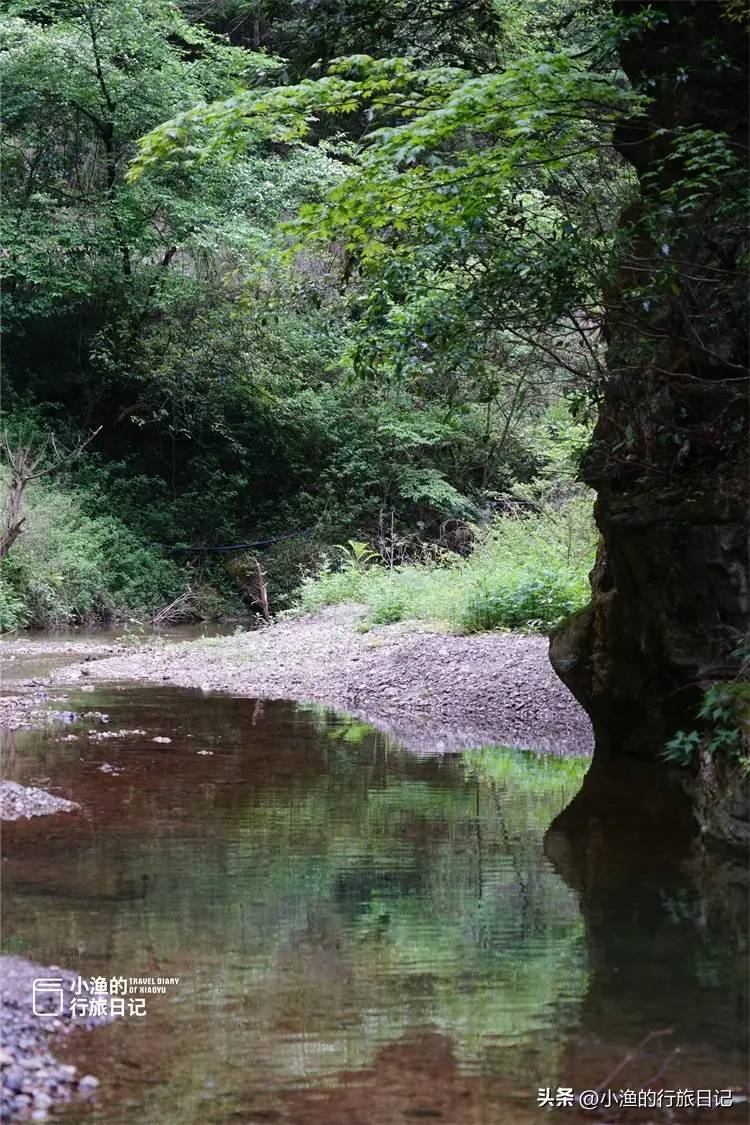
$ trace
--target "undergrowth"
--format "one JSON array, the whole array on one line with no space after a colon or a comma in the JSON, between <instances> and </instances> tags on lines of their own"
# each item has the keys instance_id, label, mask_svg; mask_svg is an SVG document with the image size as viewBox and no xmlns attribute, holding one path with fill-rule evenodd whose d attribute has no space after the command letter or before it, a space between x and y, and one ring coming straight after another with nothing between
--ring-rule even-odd
<instances>
[{"instance_id":1,"label":"undergrowth","mask_svg":"<svg viewBox=\"0 0 750 1125\"><path fill-rule=\"evenodd\" d=\"M146 543L120 520L112 515L89 514L89 496L53 485L31 485L24 501L25 529L0 565L0 632L27 627L60 627L68 625L145 618L184 591L191 577L186 568L170 560L156 548ZM208 584L196 599L196 612L200 612L202 598L209 617L220 595Z\"/></svg>"},{"instance_id":2,"label":"undergrowth","mask_svg":"<svg viewBox=\"0 0 750 1125\"><path fill-rule=\"evenodd\" d=\"M694 766L702 752L710 757L721 755L737 764L746 774L750 773L750 754L748 750L748 738L750 734L750 684L745 679L732 682L717 682L706 688L696 714L697 728L689 731L679 730L666 744L662 752L663 759L683 767Z\"/></svg>"},{"instance_id":3,"label":"undergrowth","mask_svg":"<svg viewBox=\"0 0 750 1125\"><path fill-rule=\"evenodd\" d=\"M501 628L546 632L571 613L585 605L589 597L588 572L594 560L595 536L590 498L579 496L562 504L545 506L539 513L497 518L490 526L476 531L473 551L467 558L448 552L433 553L420 562L391 567L377 559L350 556L341 558L324 557L317 573L303 581L298 603L305 611L346 602L365 603L369 610L367 625L394 623L408 618L440 623L458 632L470 633Z\"/></svg>"}]
</instances>

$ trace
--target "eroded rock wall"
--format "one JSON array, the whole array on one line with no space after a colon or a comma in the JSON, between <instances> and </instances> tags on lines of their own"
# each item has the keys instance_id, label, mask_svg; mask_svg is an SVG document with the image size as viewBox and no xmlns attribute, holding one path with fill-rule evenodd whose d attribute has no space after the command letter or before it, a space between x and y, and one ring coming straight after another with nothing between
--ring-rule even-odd
<instances>
[{"instance_id":1,"label":"eroded rock wall","mask_svg":"<svg viewBox=\"0 0 750 1125\"><path fill-rule=\"evenodd\" d=\"M724 3L661 0L654 27L631 35L622 46L622 64L633 84L652 95L646 118L625 123L614 138L622 156L633 165L641 185L640 197L622 219L629 240L608 303L608 374L598 423L582 475L597 491L596 518L601 536L597 562L592 574L592 604L554 636L550 652L554 667L592 716L599 748L655 760L676 729L692 729L702 690L709 682L737 677L748 626L747 322L744 311L746 238L734 198L736 174L714 175L713 187L683 206L691 173L685 159L663 160L678 136L697 127L726 133L729 154L747 151L747 39L742 24L728 17ZM632 16L646 6L629 0L613 4L617 15ZM659 235L660 206L668 235Z\"/></svg>"}]
</instances>

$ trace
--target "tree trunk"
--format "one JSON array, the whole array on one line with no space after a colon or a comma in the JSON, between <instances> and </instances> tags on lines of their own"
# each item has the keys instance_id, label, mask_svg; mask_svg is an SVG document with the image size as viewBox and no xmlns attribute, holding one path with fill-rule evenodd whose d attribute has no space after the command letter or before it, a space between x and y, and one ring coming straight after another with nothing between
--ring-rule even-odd
<instances>
[{"instance_id":1,"label":"tree trunk","mask_svg":"<svg viewBox=\"0 0 750 1125\"><path fill-rule=\"evenodd\" d=\"M22 532L25 517L21 515L24 492L31 478L28 450L22 448L15 451L11 457L11 475L6 498L2 532L0 534L0 561L6 556L17 539Z\"/></svg>"}]
</instances>

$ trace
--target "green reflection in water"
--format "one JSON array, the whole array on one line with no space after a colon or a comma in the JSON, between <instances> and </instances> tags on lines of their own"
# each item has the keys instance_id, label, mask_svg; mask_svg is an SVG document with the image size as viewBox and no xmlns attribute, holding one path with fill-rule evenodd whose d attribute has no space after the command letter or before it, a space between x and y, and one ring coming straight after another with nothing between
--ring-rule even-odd
<instances>
[{"instance_id":1,"label":"green reflection in water","mask_svg":"<svg viewBox=\"0 0 750 1125\"><path fill-rule=\"evenodd\" d=\"M367 1066L382 1045L431 1028L451 1037L459 1065L473 1073L513 1075L539 1085L554 1082L567 1029L574 1025L588 978L583 924L576 897L543 857L542 834L579 788L588 761L549 759L502 748L418 758L364 724L320 710L276 703L254 713L252 703L173 692L138 689L96 700L111 713L111 728L159 725L174 741L157 752L149 741L53 745L49 735L17 739L13 776L24 782L41 769L53 771L89 810L88 821L10 856L6 881L6 933L16 949L37 960L67 965L87 975L179 975L180 986L168 999L154 1001L139 1035L152 1037L160 1087L139 1094L141 1120L198 1121L207 1072L226 1106L252 1090L274 1091L331 1081L340 1069ZM123 771L115 778L98 772L102 758ZM97 1120L121 1120L113 1105ZM110 1032L127 1042L132 1029Z\"/></svg>"}]
</instances>

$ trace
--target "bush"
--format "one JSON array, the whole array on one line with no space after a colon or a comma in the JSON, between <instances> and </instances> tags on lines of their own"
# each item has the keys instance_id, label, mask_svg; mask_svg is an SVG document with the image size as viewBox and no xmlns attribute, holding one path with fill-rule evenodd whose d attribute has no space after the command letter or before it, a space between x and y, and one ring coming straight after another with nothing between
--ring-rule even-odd
<instances>
[{"instance_id":1,"label":"bush","mask_svg":"<svg viewBox=\"0 0 750 1125\"><path fill-rule=\"evenodd\" d=\"M461 624L465 632L476 632L503 627L523 629L544 629L553 626L585 603L588 592L585 575L560 573L548 569L537 572L529 572L520 578L517 585L510 584L503 588L481 588L468 600L461 618Z\"/></svg>"},{"instance_id":2,"label":"bush","mask_svg":"<svg viewBox=\"0 0 750 1125\"><path fill-rule=\"evenodd\" d=\"M49 485L30 486L24 501L25 529L4 560L0 572L0 628L6 630L24 627L59 627L71 624L101 622L147 615L175 598L186 586L191 573L139 539L127 526L114 516L91 516L86 513L86 496Z\"/></svg>"},{"instance_id":3,"label":"bush","mask_svg":"<svg viewBox=\"0 0 750 1125\"><path fill-rule=\"evenodd\" d=\"M405 606L402 600L395 599L386 599L374 605L370 618L372 625L383 624L393 624L403 620L408 614Z\"/></svg>"},{"instance_id":4,"label":"bush","mask_svg":"<svg viewBox=\"0 0 750 1125\"><path fill-rule=\"evenodd\" d=\"M700 728L689 731L679 730L666 744L660 756L683 767L694 766L702 752L709 756L722 754L740 765L745 773L750 773L750 756L747 751L750 728L750 684L743 680L732 682L716 682L705 689L702 701L697 711L697 717Z\"/></svg>"},{"instance_id":5,"label":"bush","mask_svg":"<svg viewBox=\"0 0 750 1125\"><path fill-rule=\"evenodd\" d=\"M548 631L564 617L585 605L589 596L588 573L594 558L595 536L590 497L579 495L558 505L545 507L539 514L499 517L489 527L477 532L473 553L466 558L446 553L428 562L389 568L378 564L360 568L349 566L336 570L331 560L325 558L316 576L304 580L299 597L300 607L309 610L344 602L360 602L369 606L369 624L391 623L408 617L446 624L457 631L474 632L499 628Z\"/></svg>"},{"instance_id":6,"label":"bush","mask_svg":"<svg viewBox=\"0 0 750 1125\"><path fill-rule=\"evenodd\" d=\"M0 571L0 633L25 627L28 622L28 610L22 598L12 584L5 577Z\"/></svg>"}]
</instances>

